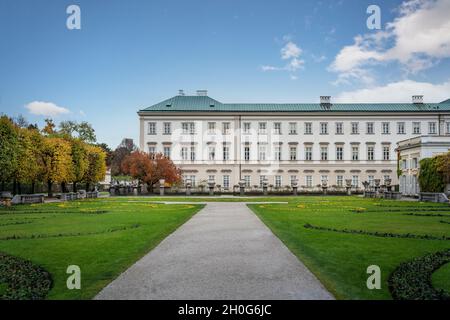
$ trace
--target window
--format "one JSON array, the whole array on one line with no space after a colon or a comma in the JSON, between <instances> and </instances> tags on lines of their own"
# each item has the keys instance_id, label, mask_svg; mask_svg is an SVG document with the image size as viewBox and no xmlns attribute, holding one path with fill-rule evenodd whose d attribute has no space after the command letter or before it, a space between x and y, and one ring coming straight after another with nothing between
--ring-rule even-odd
<instances>
[{"instance_id":1,"label":"window","mask_svg":"<svg viewBox=\"0 0 450 320\"><path fill-rule=\"evenodd\" d=\"M190 159L191 161L195 161L196 157L195 147L193 146L191 146L190 151Z\"/></svg>"},{"instance_id":2,"label":"window","mask_svg":"<svg viewBox=\"0 0 450 320\"><path fill-rule=\"evenodd\" d=\"M171 155L171 147L169 146L164 146L163 151L164 156L169 159L170 159Z\"/></svg>"},{"instance_id":3,"label":"window","mask_svg":"<svg viewBox=\"0 0 450 320\"><path fill-rule=\"evenodd\" d=\"M289 134L292 135L296 135L297 133L297 123L293 122L289 123Z\"/></svg>"},{"instance_id":4,"label":"window","mask_svg":"<svg viewBox=\"0 0 450 320\"><path fill-rule=\"evenodd\" d=\"M320 148L321 150L321 160L328 160L328 147L322 147Z\"/></svg>"},{"instance_id":5,"label":"window","mask_svg":"<svg viewBox=\"0 0 450 320\"><path fill-rule=\"evenodd\" d=\"M230 183L230 176L228 175L224 175L223 178L223 186L225 189L229 189Z\"/></svg>"},{"instance_id":6,"label":"window","mask_svg":"<svg viewBox=\"0 0 450 320\"><path fill-rule=\"evenodd\" d=\"M369 187L370 186L374 186L374 177L373 175L369 175L368 178Z\"/></svg>"},{"instance_id":7,"label":"window","mask_svg":"<svg viewBox=\"0 0 450 320\"><path fill-rule=\"evenodd\" d=\"M182 160L188 160L188 148L186 147L182 147L181 150L181 156Z\"/></svg>"},{"instance_id":8,"label":"window","mask_svg":"<svg viewBox=\"0 0 450 320\"><path fill-rule=\"evenodd\" d=\"M216 123L214 122L208 122L208 134L215 134L216 127Z\"/></svg>"},{"instance_id":9,"label":"window","mask_svg":"<svg viewBox=\"0 0 450 320\"><path fill-rule=\"evenodd\" d=\"M223 159L224 161L228 161L229 159L229 147L227 146L223 146Z\"/></svg>"},{"instance_id":10,"label":"window","mask_svg":"<svg viewBox=\"0 0 450 320\"><path fill-rule=\"evenodd\" d=\"M281 147L279 146L275 146L274 149L274 160L279 161L281 160Z\"/></svg>"},{"instance_id":11,"label":"window","mask_svg":"<svg viewBox=\"0 0 450 320\"><path fill-rule=\"evenodd\" d=\"M407 133L405 131L405 123L403 122L398 122L397 125L397 133L399 134L403 134Z\"/></svg>"},{"instance_id":12,"label":"window","mask_svg":"<svg viewBox=\"0 0 450 320\"><path fill-rule=\"evenodd\" d=\"M382 134L389 134L390 132L390 126L389 122L383 122L382 125Z\"/></svg>"},{"instance_id":13,"label":"window","mask_svg":"<svg viewBox=\"0 0 450 320\"><path fill-rule=\"evenodd\" d=\"M195 175L191 175L192 176L189 176L190 181L191 179L191 186L194 187L196 186L196 177Z\"/></svg>"},{"instance_id":14,"label":"window","mask_svg":"<svg viewBox=\"0 0 450 320\"><path fill-rule=\"evenodd\" d=\"M374 147L372 146L368 146L367 149L367 160L372 161L374 160Z\"/></svg>"},{"instance_id":15,"label":"window","mask_svg":"<svg viewBox=\"0 0 450 320\"><path fill-rule=\"evenodd\" d=\"M208 148L208 159L211 160L215 160L215 147L211 146L209 147Z\"/></svg>"},{"instance_id":16,"label":"window","mask_svg":"<svg viewBox=\"0 0 450 320\"><path fill-rule=\"evenodd\" d=\"M390 147L388 146L383 146L383 160L390 160Z\"/></svg>"},{"instance_id":17,"label":"window","mask_svg":"<svg viewBox=\"0 0 450 320\"><path fill-rule=\"evenodd\" d=\"M306 147L305 148L305 160L310 161L312 160L312 147L308 146Z\"/></svg>"},{"instance_id":18,"label":"window","mask_svg":"<svg viewBox=\"0 0 450 320\"><path fill-rule=\"evenodd\" d=\"M195 134L195 123L191 122L185 122L183 123L182 124L182 133L185 134Z\"/></svg>"},{"instance_id":19,"label":"window","mask_svg":"<svg viewBox=\"0 0 450 320\"><path fill-rule=\"evenodd\" d=\"M321 178L321 184L328 183L328 176L326 175L322 175Z\"/></svg>"},{"instance_id":20,"label":"window","mask_svg":"<svg viewBox=\"0 0 450 320\"><path fill-rule=\"evenodd\" d=\"M258 160L263 161L267 160L266 159L266 146L262 145L259 145L258 148Z\"/></svg>"},{"instance_id":21,"label":"window","mask_svg":"<svg viewBox=\"0 0 450 320\"><path fill-rule=\"evenodd\" d=\"M372 122L368 122L366 125L366 133L369 134L374 134L374 123Z\"/></svg>"},{"instance_id":22,"label":"window","mask_svg":"<svg viewBox=\"0 0 450 320\"><path fill-rule=\"evenodd\" d=\"M450 134L450 122L446 122L446 133L449 134Z\"/></svg>"},{"instance_id":23,"label":"window","mask_svg":"<svg viewBox=\"0 0 450 320\"><path fill-rule=\"evenodd\" d=\"M359 147L355 146L353 146L352 149L352 160L356 160L355 161L359 160Z\"/></svg>"},{"instance_id":24,"label":"window","mask_svg":"<svg viewBox=\"0 0 450 320\"><path fill-rule=\"evenodd\" d=\"M407 169L407 161L408 160L404 159L402 161L402 169Z\"/></svg>"},{"instance_id":25,"label":"window","mask_svg":"<svg viewBox=\"0 0 450 320\"><path fill-rule=\"evenodd\" d=\"M290 147L290 160L297 160L297 148L295 147Z\"/></svg>"},{"instance_id":26,"label":"window","mask_svg":"<svg viewBox=\"0 0 450 320\"><path fill-rule=\"evenodd\" d=\"M259 125L259 129L258 133L261 134L266 134L267 132L267 123L263 122L260 122Z\"/></svg>"},{"instance_id":27,"label":"window","mask_svg":"<svg viewBox=\"0 0 450 320\"><path fill-rule=\"evenodd\" d=\"M243 130L244 134L250 134L251 127L251 123L247 122L246 121L243 125Z\"/></svg>"},{"instance_id":28,"label":"window","mask_svg":"<svg viewBox=\"0 0 450 320\"><path fill-rule=\"evenodd\" d=\"M337 124L336 122L336 134L343 134L343 124L342 122L338 122Z\"/></svg>"},{"instance_id":29,"label":"window","mask_svg":"<svg viewBox=\"0 0 450 320\"><path fill-rule=\"evenodd\" d=\"M429 122L428 124L429 130L428 130L429 132L427 133L432 134L436 134L436 123L434 122Z\"/></svg>"},{"instance_id":30,"label":"window","mask_svg":"<svg viewBox=\"0 0 450 320\"><path fill-rule=\"evenodd\" d=\"M244 159L245 161L249 161L250 159L250 148L249 146L245 146L244 149Z\"/></svg>"},{"instance_id":31,"label":"window","mask_svg":"<svg viewBox=\"0 0 450 320\"><path fill-rule=\"evenodd\" d=\"M230 134L230 124L229 122L226 122L222 123L222 133L223 135L227 135Z\"/></svg>"},{"instance_id":32,"label":"window","mask_svg":"<svg viewBox=\"0 0 450 320\"><path fill-rule=\"evenodd\" d=\"M312 124L311 122L307 122L305 123L304 134L312 134Z\"/></svg>"},{"instance_id":33,"label":"window","mask_svg":"<svg viewBox=\"0 0 450 320\"><path fill-rule=\"evenodd\" d=\"M281 133L281 123L277 122L275 123L274 124L273 133L277 135L280 135Z\"/></svg>"},{"instance_id":34,"label":"window","mask_svg":"<svg viewBox=\"0 0 450 320\"><path fill-rule=\"evenodd\" d=\"M306 177L305 175L305 180L307 188L308 187L312 187L313 185L313 180L311 175L307 175Z\"/></svg>"},{"instance_id":35,"label":"window","mask_svg":"<svg viewBox=\"0 0 450 320\"><path fill-rule=\"evenodd\" d=\"M384 178L384 184L386 184L386 181L389 180L390 180L390 176L388 175L384 175L383 180Z\"/></svg>"},{"instance_id":36,"label":"window","mask_svg":"<svg viewBox=\"0 0 450 320\"><path fill-rule=\"evenodd\" d=\"M209 175L208 178L208 182L214 183L215 181L215 175Z\"/></svg>"},{"instance_id":37,"label":"window","mask_svg":"<svg viewBox=\"0 0 450 320\"><path fill-rule=\"evenodd\" d=\"M245 187L249 188L251 185L251 177L250 175L246 175L242 178L244 178Z\"/></svg>"},{"instance_id":38,"label":"window","mask_svg":"<svg viewBox=\"0 0 450 320\"><path fill-rule=\"evenodd\" d=\"M324 134L324 135L328 134L328 123L324 122L321 122L320 125L320 134Z\"/></svg>"},{"instance_id":39,"label":"window","mask_svg":"<svg viewBox=\"0 0 450 320\"><path fill-rule=\"evenodd\" d=\"M343 176L341 175L337 175L336 178L336 183L338 187L342 187L343 185Z\"/></svg>"},{"instance_id":40,"label":"window","mask_svg":"<svg viewBox=\"0 0 450 320\"><path fill-rule=\"evenodd\" d=\"M156 122L149 122L148 125L148 134L151 135L155 135L156 133Z\"/></svg>"},{"instance_id":41,"label":"window","mask_svg":"<svg viewBox=\"0 0 450 320\"><path fill-rule=\"evenodd\" d=\"M264 175L260 175L260 187L263 187L264 183L266 180L266 176Z\"/></svg>"},{"instance_id":42,"label":"window","mask_svg":"<svg viewBox=\"0 0 450 320\"><path fill-rule=\"evenodd\" d=\"M156 152L156 147L152 146L149 146L148 149L149 154L151 158L153 157Z\"/></svg>"},{"instance_id":43,"label":"window","mask_svg":"<svg viewBox=\"0 0 450 320\"><path fill-rule=\"evenodd\" d=\"M413 122L413 134L420 134L421 132L421 123L419 122Z\"/></svg>"},{"instance_id":44,"label":"window","mask_svg":"<svg viewBox=\"0 0 450 320\"><path fill-rule=\"evenodd\" d=\"M351 125L352 130L351 131L352 134L359 134L359 123L357 122L352 122Z\"/></svg>"},{"instance_id":45,"label":"window","mask_svg":"<svg viewBox=\"0 0 450 320\"><path fill-rule=\"evenodd\" d=\"M359 187L359 176L355 175L353 175L352 178L352 187L356 188Z\"/></svg>"},{"instance_id":46,"label":"window","mask_svg":"<svg viewBox=\"0 0 450 320\"><path fill-rule=\"evenodd\" d=\"M169 122L164 122L164 135L170 135L171 133L171 123Z\"/></svg>"},{"instance_id":47,"label":"window","mask_svg":"<svg viewBox=\"0 0 450 320\"><path fill-rule=\"evenodd\" d=\"M336 149L336 160L343 160L343 147L341 146L337 146Z\"/></svg>"},{"instance_id":48,"label":"window","mask_svg":"<svg viewBox=\"0 0 450 320\"><path fill-rule=\"evenodd\" d=\"M275 178L275 187L280 188L282 185L282 177L280 175L276 175Z\"/></svg>"},{"instance_id":49,"label":"window","mask_svg":"<svg viewBox=\"0 0 450 320\"><path fill-rule=\"evenodd\" d=\"M417 158L413 158L412 161L412 166L410 167L414 168L418 168L418 160Z\"/></svg>"},{"instance_id":50,"label":"window","mask_svg":"<svg viewBox=\"0 0 450 320\"><path fill-rule=\"evenodd\" d=\"M290 178L290 183L292 187L296 182L297 184L297 176L295 175L291 175Z\"/></svg>"}]
</instances>

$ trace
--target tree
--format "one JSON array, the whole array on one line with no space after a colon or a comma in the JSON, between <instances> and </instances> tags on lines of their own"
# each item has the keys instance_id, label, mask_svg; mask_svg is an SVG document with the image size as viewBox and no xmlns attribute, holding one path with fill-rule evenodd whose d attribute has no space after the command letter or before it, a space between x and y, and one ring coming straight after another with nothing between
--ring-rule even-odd
<instances>
[{"instance_id":1,"label":"tree","mask_svg":"<svg viewBox=\"0 0 450 320\"><path fill-rule=\"evenodd\" d=\"M130 175L135 179L139 181L139 185L147 182L147 177L148 173L152 171L152 163L147 153L136 151L125 157L124 161L122 162L122 166L121 170L126 174Z\"/></svg>"},{"instance_id":2,"label":"tree","mask_svg":"<svg viewBox=\"0 0 450 320\"><path fill-rule=\"evenodd\" d=\"M436 163L437 169L440 175L442 176L444 183L449 184L450 182L450 152L447 153L442 155L437 156L436 159Z\"/></svg>"},{"instance_id":3,"label":"tree","mask_svg":"<svg viewBox=\"0 0 450 320\"><path fill-rule=\"evenodd\" d=\"M21 194L21 183L31 183L31 192L34 193L35 186L35 182L39 180L42 174L42 162L40 153L42 145L42 137L38 131L39 130L24 128L18 128L19 147L18 148L18 164L14 176L14 181L17 182L18 189L18 193ZM15 182L14 186L16 186Z\"/></svg>"},{"instance_id":4,"label":"tree","mask_svg":"<svg viewBox=\"0 0 450 320\"><path fill-rule=\"evenodd\" d=\"M13 176L14 172L17 170L18 162L18 137L16 128L12 121L6 116L1 116L0 119L0 170L1 190L5 190L5 183L9 181Z\"/></svg>"},{"instance_id":5,"label":"tree","mask_svg":"<svg viewBox=\"0 0 450 320\"><path fill-rule=\"evenodd\" d=\"M139 151L135 151L125 158L122 165L122 169L125 173L130 175L141 183L147 183L151 190L153 190L153 186L161 179L165 179L166 183L173 184L179 182L181 179L181 170L175 166L173 162L160 153L150 156L147 153Z\"/></svg>"},{"instance_id":6,"label":"tree","mask_svg":"<svg viewBox=\"0 0 450 320\"><path fill-rule=\"evenodd\" d=\"M59 133L72 137L78 137L81 141L89 143L96 143L96 138L95 131L92 126L92 125L87 122L83 122L79 123L72 121L62 121L59 125Z\"/></svg>"},{"instance_id":7,"label":"tree","mask_svg":"<svg viewBox=\"0 0 450 320\"><path fill-rule=\"evenodd\" d=\"M86 188L87 192L90 188L90 185L99 182L105 178L106 170L106 153L99 147L91 145L86 145L87 152L88 166L84 176L83 180L86 184Z\"/></svg>"},{"instance_id":8,"label":"tree","mask_svg":"<svg viewBox=\"0 0 450 320\"><path fill-rule=\"evenodd\" d=\"M52 119L45 119L46 126L42 129L43 134L48 136L56 133L55 131L55 127L56 127Z\"/></svg>"},{"instance_id":9,"label":"tree","mask_svg":"<svg viewBox=\"0 0 450 320\"><path fill-rule=\"evenodd\" d=\"M112 151L106 143L100 143L96 144L96 146L101 148L106 154L106 166L109 167L111 166L112 153L113 153Z\"/></svg>"},{"instance_id":10,"label":"tree","mask_svg":"<svg viewBox=\"0 0 450 320\"><path fill-rule=\"evenodd\" d=\"M77 183L81 182L85 176L87 170L89 166L88 155L88 148L84 142L77 138L73 138L70 140L71 148L72 172L73 192L77 192Z\"/></svg>"},{"instance_id":11,"label":"tree","mask_svg":"<svg viewBox=\"0 0 450 320\"><path fill-rule=\"evenodd\" d=\"M137 148L132 139L123 139L121 143L113 152L111 158L111 175L114 176L125 175L126 173L122 169L122 164L126 157L130 155L133 152L137 150Z\"/></svg>"},{"instance_id":12,"label":"tree","mask_svg":"<svg viewBox=\"0 0 450 320\"><path fill-rule=\"evenodd\" d=\"M423 192L443 192L445 187L445 183L442 174L440 174L438 167L438 157L431 158L425 158L420 161L420 167L419 180L420 190Z\"/></svg>"},{"instance_id":13,"label":"tree","mask_svg":"<svg viewBox=\"0 0 450 320\"><path fill-rule=\"evenodd\" d=\"M72 170L71 147L70 142L58 137L44 137L42 142L41 156L43 167L43 179L47 182L48 190L48 196L52 197L52 187L54 182L66 183L70 181L72 177Z\"/></svg>"}]
</instances>

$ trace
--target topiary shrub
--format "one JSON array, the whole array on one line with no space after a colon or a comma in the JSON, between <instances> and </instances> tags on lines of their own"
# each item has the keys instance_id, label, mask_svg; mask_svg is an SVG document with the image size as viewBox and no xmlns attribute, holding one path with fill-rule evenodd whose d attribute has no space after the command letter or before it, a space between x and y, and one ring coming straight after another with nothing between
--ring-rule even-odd
<instances>
[{"instance_id":1,"label":"topiary shrub","mask_svg":"<svg viewBox=\"0 0 450 320\"><path fill-rule=\"evenodd\" d=\"M51 275L45 270L29 261L3 253L0 253L0 300L37 300L44 299L52 286L52 282Z\"/></svg>"},{"instance_id":2,"label":"topiary shrub","mask_svg":"<svg viewBox=\"0 0 450 320\"><path fill-rule=\"evenodd\" d=\"M401 264L392 272L388 280L389 289L394 300L450 300L450 294L441 289L434 288L431 281L432 273L434 272L443 265L450 262L450 249L426 255Z\"/></svg>"}]
</instances>

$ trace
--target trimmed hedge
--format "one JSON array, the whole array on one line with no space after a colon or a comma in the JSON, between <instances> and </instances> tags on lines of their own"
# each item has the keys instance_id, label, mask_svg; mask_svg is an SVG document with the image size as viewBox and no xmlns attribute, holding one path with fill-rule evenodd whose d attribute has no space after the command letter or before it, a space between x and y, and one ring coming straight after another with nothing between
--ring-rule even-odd
<instances>
[{"instance_id":1,"label":"trimmed hedge","mask_svg":"<svg viewBox=\"0 0 450 320\"><path fill-rule=\"evenodd\" d=\"M420 168L419 179L420 190L423 192L443 192L445 188L445 182L443 174L439 171L439 160L437 156L432 158L425 158L420 161Z\"/></svg>"},{"instance_id":2,"label":"trimmed hedge","mask_svg":"<svg viewBox=\"0 0 450 320\"><path fill-rule=\"evenodd\" d=\"M447 292L441 289L434 288L432 284L432 273L445 264L450 262L450 249L426 255L401 264L392 272L388 280L388 284L392 297L396 300L450 300L450 293Z\"/></svg>"},{"instance_id":3,"label":"trimmed hedge","mask_svg":"<svg viewBox=\"0 0 450 320\"><path fill-rule=\"evenodd\" d=\"M407 233L408 234L400 234L384 232L380 232L376 231L374 232L362 230L342 229L338 229L326 227L314 226L308 223L304 225L304 228L317 230L343 233L352 234L357 234L374 236L378 237L395 238L407 238L427 240L450 240L450 237L444 236L440 237L432 235L424 234L426 235L419 235Z\"/></svg>"},{"instance_id":4,"label":"trimmed hedge","mask_svg":"<svg viewBox=\"0 0 450 320\"><path fill-rule=\"evenodd\" d=\"M3 288L0 291L0 300L37 300L44 299L52 286L52 279L50 274L41 267L36 265L29 261L0 252L0 286Z\"/></svg>"}]
</instances>

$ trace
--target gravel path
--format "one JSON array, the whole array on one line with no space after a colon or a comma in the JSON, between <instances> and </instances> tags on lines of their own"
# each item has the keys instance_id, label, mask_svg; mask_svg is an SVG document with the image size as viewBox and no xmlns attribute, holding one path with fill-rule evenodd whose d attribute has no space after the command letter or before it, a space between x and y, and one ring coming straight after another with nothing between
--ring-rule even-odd
<instances>
[{"instance_id":1,"label":"gravel path","mask_svg":"<svg viewBox=\"0 0 450 320\"><path fill-rule=\"evenodd\" d=\"M164 240L154 249L123 273L100 292L95 299L333 299L333 297L314 276L258 218L244 203L232 203L208 202L206 207Z\"/></svg>"}]
</instances>

